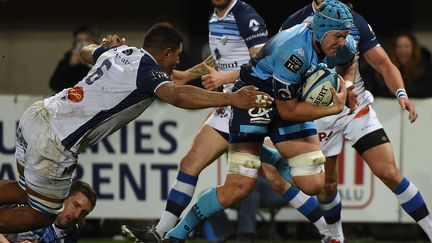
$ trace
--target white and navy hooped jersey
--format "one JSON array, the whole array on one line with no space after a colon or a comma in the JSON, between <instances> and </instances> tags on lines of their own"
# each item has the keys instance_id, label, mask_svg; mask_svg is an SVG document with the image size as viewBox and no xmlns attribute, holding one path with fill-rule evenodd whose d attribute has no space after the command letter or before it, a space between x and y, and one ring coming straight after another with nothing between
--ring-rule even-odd
<instances>
[{"instance_id":1,"label":"white and navy hooped jersey","mask_svg":"<svg viewBox=\"0 0 432 243\"><path fill-rule=\"evenodd\" d=\"M171 81L168 74L161 68L150 54L144 50L124 45L119 47L107 48L101 47L94 50L93 57L96 62L86 77L74 86L44 100L44 103L50 114L50 124L63 145L72 151L77 152L90 145L94 144L117 130L140 115L154 100L156 90L162 85Z\"/></svg>"},{"instance_id":2,"label":"white and navy hooped jersey","mask_svg":"<svg viewBox=\"0 0 432 243\"><path fill-rule=\"evenodd\" d=\"M353 18L354 24L350 31L350 33L353 37L357 43L357 47L360 54L364 54L369 50L380 45L371 27L361 15L354 11L352 11ZM304 21L308 21L314 13L314 8L313 10L312 4L306 6L289 17L285 21L281 26L281 30L287 29ZM362 79L358 67L356 73L355 87L355 91L360 102L360 107L373 102L373 97L367 90L365 93L364 82Z\"/></svg>"},{"instance_id":3,"label":"white and navy hooped jersey","mask_svg":"<svg viewBox=\"0 0 432 243\"><path fill-rule=\"evenodd\" d=\"M215 12L209 17L209 47L214 60L215 60L218 71L225 72L235 71L240 69L241 65L248 63L250 59L249 48L263 46L268 39L268 34L265 23L258 13L249 5L239 0L236 0L230 7L222 17L218 17Z\"/></svg>"}]
</instances>

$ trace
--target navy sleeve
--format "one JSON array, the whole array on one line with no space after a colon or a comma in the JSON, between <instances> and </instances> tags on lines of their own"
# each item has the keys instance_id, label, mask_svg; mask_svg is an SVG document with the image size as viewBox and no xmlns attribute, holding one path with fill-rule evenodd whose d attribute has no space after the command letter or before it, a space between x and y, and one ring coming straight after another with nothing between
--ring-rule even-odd
<instances>
[{"instance_id":1,"label":"navy sleeve","mask_svg":"<svg viewBox=\"0 0 432 243\"><path fill-rule=\"evenodd\" d=\"M93 59L95 63L99 57L105 52L113 48L117 47L118 46L115 46L111 47L100 47L96 48L93 52Z\"/></svg>"},{"instance_id":2,"label":"navy sleeve","mask_svg":"<svg viewBox=\"0 0 432 243\"><path fill-rule=\"evenodd\" d=\"M149 61L149 57L144 56L141 61L137 76L137 84L138 88L149 94L154 95L156 90L161 84L167 82L171 82L169 75L159 66L151 62L154 61Z\"/></svg>"},{"instance_id":3,"label":"navy sleeve","mask_svg":"<svg viewBox=\"0 0 432 243\"><path fill-rule=\"evenodd\" d=\"M372 28L361 15L356 12L353 11L352 14L353 14L354 24L358 29L360 37L359 45L358 47L360 54L362 54L366 52L370 49L378 45L379 43L372 29Z\"/></svg>"},{"instance_id":4,"label":"navy sleeve","mask_svg":"<svg viewBox=\"0 0 432 243\"><path fill-rule=\"evenodd\" d=\"M311 3L288 17L283 23L280 28L280 31L288 29L296 25L301 23L308 17L314 14L313 9Z\"/></svg>"},{"instance_id":5,"label":"navy sleeve","mask_svg":"<svg viewBox=\"0 0 432 243\"><path fill-rule=\"evenodd\" d=\"M242 2L238 2L238 5L233 8L233 11L240 34L245 41L248 48L253 47L257 45L264 44L268 39L268 34L266 26L264 21L258 13L250 6Z\"/></svg>"}]
</instances>

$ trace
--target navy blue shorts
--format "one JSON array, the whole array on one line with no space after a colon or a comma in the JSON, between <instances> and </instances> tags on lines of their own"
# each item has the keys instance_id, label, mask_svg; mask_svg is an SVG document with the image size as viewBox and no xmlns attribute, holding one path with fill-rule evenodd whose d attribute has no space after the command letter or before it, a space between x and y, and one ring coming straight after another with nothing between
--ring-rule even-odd
<instances>
[{"instance_id":1,"label":"navy blue shorts","mask_svg":"<svg viewBox=\"0 0 432 243\"><path fill-rule=\"evenodd\" d=\"M241 109L233 106L233 112L230 124L230 132L229 143L262 143L267 135L272 141L275 144L286 141L308 137L317 134L317 130L313 121L306 122L293 122L282 120L277 111L275 103L267 108L263 108Z\"/></svg>"}]
</instances>

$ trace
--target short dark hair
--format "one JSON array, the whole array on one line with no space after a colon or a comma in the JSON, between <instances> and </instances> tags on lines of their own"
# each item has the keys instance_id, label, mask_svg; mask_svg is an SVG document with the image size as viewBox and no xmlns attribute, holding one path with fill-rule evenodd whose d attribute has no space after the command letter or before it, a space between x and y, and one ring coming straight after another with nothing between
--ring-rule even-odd
<instances>
[{"instance_id":1,"label":"short dark hair","mask_svg":"<svg viewBox=\"0 0 432 243\"><path fill-rule=\"evenodd\" d=\"M88 34L91 39L94 43L98 43L99 41L100 35L99 31L95 28L87 25L79 25L73 32L73 37L75 38L78 34L83 33ZM75 42L74 44L76 44Z\"/></svg>"},{"instance_id":2,"label":"short dark hair","mask_svg":"<svg viewBox=\"0 0 432 243\"><path fill-rule=\"evenodd\" d=\"M183 39L179 32L172 27L167 24L160 23L152 26L146 33L144 38L143 47L145 49L150 49L163 50L167 48L175 49L179 48L180 45L183 41Z\"/></svg>"},{"instance_id":3,"label":"short dark hair","mask_svg":"<svg viewBox=\"0 0 432 243\"><path fill-rule=\"evenodd\" d=\"M86 196L94 208L96 206L97 196L95 191L94 190L88 183L81 181L77 180L79 181L74 181L71 186L68 197L73 195L79 192Z\"/></svg>"}]
</instances>

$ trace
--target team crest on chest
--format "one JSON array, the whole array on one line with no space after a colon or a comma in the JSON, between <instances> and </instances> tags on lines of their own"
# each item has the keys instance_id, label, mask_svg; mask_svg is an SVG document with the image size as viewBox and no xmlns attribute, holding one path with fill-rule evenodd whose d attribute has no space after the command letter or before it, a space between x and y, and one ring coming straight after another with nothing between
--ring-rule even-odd
<instances>
[{"instance_id":1,"label":"team crest on chest","mask_svg":"<svg viewBox=\"0 0 432 243\"><path fill-rule=\"evenodd\" d=\"M224 35L223 37L222 35L220 42L222 45L226 45L228 41L228 37Z\"/></svg>"},{"instance_id":2,"label":"team crest on chest","mask_svg":"<svg viewBox=\"0 0 432 243\"><path fill-rule=\"evenodd\" d=\"M84 92L82 88L82 87L77 86L70 88L67 94L68 100L71 100L69 101L77 103L82 101L84 97Z\"/></svg>"}]
</instances>

